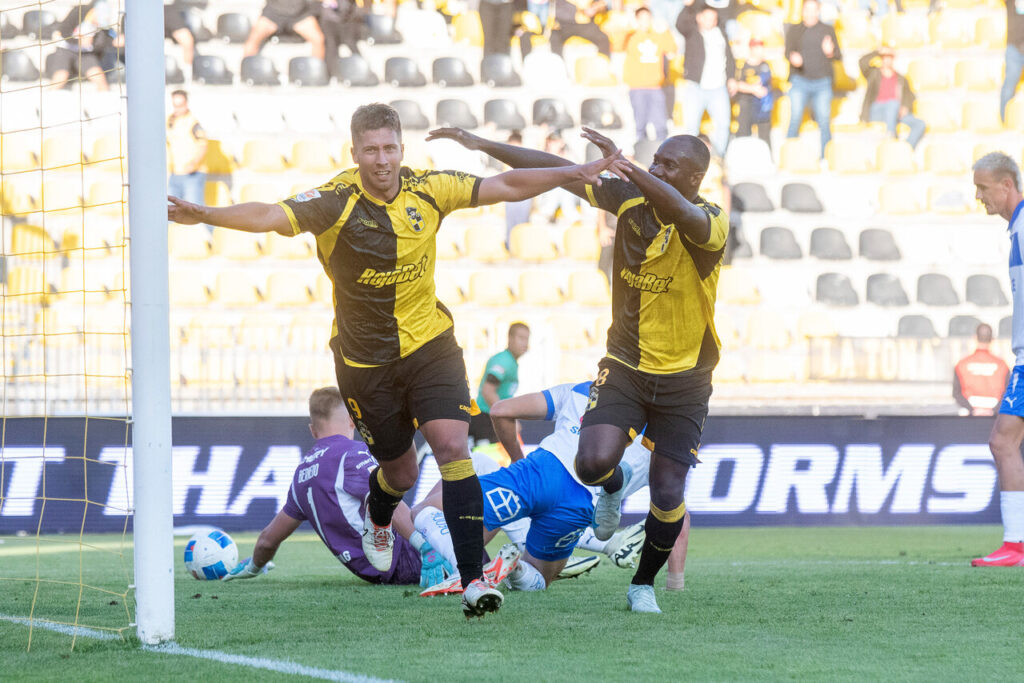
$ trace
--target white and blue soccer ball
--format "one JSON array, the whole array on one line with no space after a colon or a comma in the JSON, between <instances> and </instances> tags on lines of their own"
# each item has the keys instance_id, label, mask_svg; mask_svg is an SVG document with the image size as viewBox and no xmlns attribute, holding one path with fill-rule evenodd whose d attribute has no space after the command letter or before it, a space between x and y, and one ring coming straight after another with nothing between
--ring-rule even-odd
<instances>
[{"instance_id":1,"label":"white and blue soccer ball","mask_svg":"<svg viewBox=\"0 0 1024 683\"><path fill-rule=\"evenodd\" d=\"M192 536L186 545L184 553L184 561L186 569L198 580L218 580L230 572L238 564L238 548L233 539L225 532L219 529L207 529Z\"/></svg>"}]
</instances>

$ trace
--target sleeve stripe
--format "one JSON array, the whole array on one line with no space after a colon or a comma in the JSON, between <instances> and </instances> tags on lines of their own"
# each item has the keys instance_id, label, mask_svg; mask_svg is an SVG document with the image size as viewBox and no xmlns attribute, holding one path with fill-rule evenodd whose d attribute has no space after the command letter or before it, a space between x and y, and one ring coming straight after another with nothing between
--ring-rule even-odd
<instances>
[{"instance_id":1,"label":"sleeve stripe","mask_svg":"<svg viewBox=\"0 0 1024 683\"><path fill-rule=\"evenodd\" d=\"M597 207L598 204L593 192L593 187L590 183L585 185L585 190L588 200L592 206Z\"/></svg>"},{"instance_id":2,"label":"sleeve stripe","mask_svg":"<svg viewBox=\"0 0 1024 683\"><path fill-rule=\"evenodd\" d=\"M286 200L278 203L284 210L289 220L289 222L292 228L293 235L299 235L301 231L298 221L291 207L287 204Z\"/></svg>"},{"instance_id":3,"label":"sleeve stripe","mask_svg":"<svg viewBox=\"0 0 1024 683\"><path fill-rule=\"evenodd\" d=\"M553 399L549 390L543 390L542 393L546 401L547 407L547 411L545 419L549 420L553 419L554 415L554 406Z\"/></svg>"},{"instance_id":4,"label":"sleeve stripe","mask_svg":"<svg viewBox=\"0 0 1024 683\"><path fill-rule=\"evenodd\" d=\"M643 204L645 200L644 195L631 198L626 200L621 204L616 212L617 218L622 216L625 211L636 206Z\"/></svg>"},{"instance_id":5,"label":"sleeve stripe","mask_svg":"<svg viewBox=\"0 0 1024 683\"><path fill-rule=\"evenodd\" d=\"M474 179L474 183L473 187L469 207L476 207L478 204L478 198L479 190L482 179L478 177Z\"/></svg>"}]
</instances>

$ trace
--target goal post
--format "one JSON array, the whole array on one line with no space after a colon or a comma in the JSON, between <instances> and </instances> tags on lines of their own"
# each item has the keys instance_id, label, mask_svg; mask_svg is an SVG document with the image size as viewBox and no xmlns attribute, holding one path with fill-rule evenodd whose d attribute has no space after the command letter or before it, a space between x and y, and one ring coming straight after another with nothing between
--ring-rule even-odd
<instances>
[{"instance_id":1,"label":"goal post","mask_svg":"<svg viewBox=\"0 0 1024 683\"><path fill-rule=\"evenodd\" d=\"M126 7L126 69L131 307L132 415L132 445L134 508L133 528L137 634L142 643L153 644L174 638L174 574L172 486L168 255L166 207L165 92L163 4L149 0L128 0Z\"/></svg>"}]
</instances>

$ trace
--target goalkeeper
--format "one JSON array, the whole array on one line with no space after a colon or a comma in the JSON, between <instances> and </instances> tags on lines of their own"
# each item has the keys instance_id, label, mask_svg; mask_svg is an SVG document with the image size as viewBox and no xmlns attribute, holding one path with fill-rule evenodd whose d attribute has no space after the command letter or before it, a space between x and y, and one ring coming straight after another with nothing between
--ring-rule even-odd
<instances>
[{"instance_id":1,"label":"goalkeeper","mask_svg":"<svg viewBox=\"0 0 1024 683\"><path fill-rule=\"evenodd\" d=\"M305 521L309 521L322 541L346 568L358 577L375 584L418 584L429 587L454 573L451 564L435 551L419 532L414 531L408 506L401 502L396 509L393 521L397 534L390 568L382 572L373 567L363 552L361 542L365 499L369 489L369 475L377 464L363 444L352 440L354 427L337 388L330 387L314 390L309 399L310 430L316 442L296 468L285 505L258 537L252 556L241 561L222 581L251 578L274 568L272 560L281 544Z\"/></svg>"}]
</instances>

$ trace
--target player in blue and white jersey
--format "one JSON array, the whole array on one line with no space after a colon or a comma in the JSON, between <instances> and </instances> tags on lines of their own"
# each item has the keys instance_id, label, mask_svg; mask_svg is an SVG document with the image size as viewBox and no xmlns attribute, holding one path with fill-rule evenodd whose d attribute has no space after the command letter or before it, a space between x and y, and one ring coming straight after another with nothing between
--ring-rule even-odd
<instances>
[{"instance_id":1,"label":"player in blue and white jersey","mask_svg":"<svg viewBox=\"0 0 1024 683\"><path fill-rule=\"evenodd\" d=\"M1004 526L1004 543L989 555L972 560L972 566L1024 566L1024 461L1021 456L1021 445L1024 440L1024 196L1020 168L1012 158L1002 152L993 152L981 157L973 166L976 197L984 206L988 215L998 215L1009 222L1008 231L1010 242L1009 270L1013 303L1012 332L1012 348L1015 355L1014 367L989 439L990 448L994 458L998 475L1001 513Z\"/></svg>"}]
</instances>

